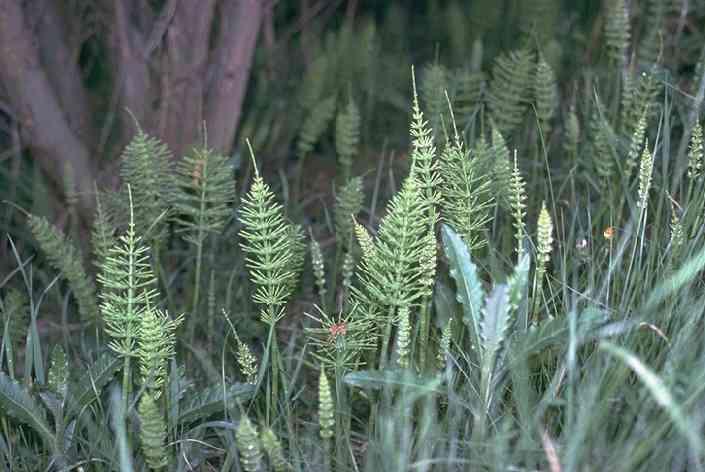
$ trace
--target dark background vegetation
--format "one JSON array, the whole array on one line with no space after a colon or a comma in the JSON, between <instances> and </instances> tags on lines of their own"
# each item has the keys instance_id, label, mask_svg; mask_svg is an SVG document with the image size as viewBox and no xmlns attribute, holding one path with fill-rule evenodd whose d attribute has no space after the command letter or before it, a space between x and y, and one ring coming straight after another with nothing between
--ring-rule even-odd
<instances>
[{"instance_id":1,"label":"dark background vegetation","mask_svg":"<svg viewBox=\"0 0 705 472\"><path fill-rule=\"evenodd\" d=\"M529 37L544 51L556 71L566 104L575 99L580 81L601 73L594 67L603 53L601 32L606 9L600 0L557 1L479 0L464 2L438 1L247 0L165 1L2 0L0 7L0 150L0 190L3 198L61 223L65 220L67 171L73 183L79 217L86 222L92 218L94 186L114 189L118 183L118 156L138 125L166 142L177 160L194 142L201 142L206 125L209 146L226 154L238 154L245 136L253 140L266 168L276 170L295 160L293 144L302 118L312 106L305 89L319 87L317 94L344 97L349 90L364 106L364 167L383 149L396 149L405 142L411 63L419 66L437 61L448 67L473 67L473 43L482 41L481 69L486 70L498 53L518 46ZM680 75L697 61L703 14L698 2L663 1L665 14L655 20L651 10L657 2L630 2L634 44L657 31L663 31L663 64L670 72L669 80L677 88ZM4 208L3 229L15 235L19 230L17 212ZM334 162L311 161L323 179L334 171ZM316 67L322 55L337 63L333 75ZM662 29L652 29L654 20L662 23ZM345 37L346 27L354 32Z\"/></svg>"}]
</instances>

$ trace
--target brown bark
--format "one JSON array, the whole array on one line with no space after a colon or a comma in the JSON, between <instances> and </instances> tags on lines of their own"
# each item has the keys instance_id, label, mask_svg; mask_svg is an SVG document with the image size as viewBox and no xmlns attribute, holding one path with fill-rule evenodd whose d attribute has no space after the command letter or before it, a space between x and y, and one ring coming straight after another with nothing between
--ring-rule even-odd
<instances>
[{"instance_id":1,"label":"brown bark","mask_svg":"<svg viewBox=\"0 0 705 472\"><path fill-rule=\"evenodd\" d=\"M24 11L33 16L27 20L33 25L33 33L38 38L39 46L40 60L58 100L71 128L82 141L88 142L92 139L91 116L88 99L82 80L80 69L77 61L78 51L71 49L67 38L68 32L57 3L51 0L40 0L31 2L30 6Z\"/></svg>"},{"instance_id":2,"label":"brown bark","mask_svg":"<svg viewBox=\"0 0 705 472\"><path fill-rule=\"evenodd\" d=\"M253 55L263 16L264 6L262 0L227 0L221 5L219 34L214 55L213 72L213 80L208 89L206 99L205 120L207 125L209 146L221 152L229 153L239 123L244 96L252 65Z\"/></svg>"},{"instance_id":3,"label":"brown bark","mask_svg":"<svg viewBox=\"0 0 705 472\"><path fill-rule=\"evenodd\" d=\"M165 67L162 71L161 114L160 132L176 158L182 157L189 146L197 142L204 116L205 77L209 54L209 38L211 33L216 0L203 0L196 2L182 0L178 2L171 22L166 32L166 50Z\"/></svg>"},{"instance_id":4,"label":"brown bark","mask_svg":"<svg viewBox=\"0 0 705 472\"><path fill-rule=\"evenodd\" d=\"M146 17L143 6L141 14L133 15L134 3L129 0L116 0L114 4L114 22L112 32L111 50L116 54L113 60L116 71L115 87L119 89L120 104L122 108L120 115L124 130L127 134L128 140L134 129L134 123L127 110L135 117L143 129L152 131L156 123L152 119L154 90L150 76L149 59L145 54L146 41L143 33L134 21L134 17Z\"/></svg>"},{"instance_id":5,"label":"brown bark","mask_svg":"<svg viewBox=\"0 0 705 472\"><path fill-rule=\"evenodd\" d=\"M30 147L33 157L37 159L58 190L62 188L64 172L68 163L72 167L79 195L79 208L84 215L90 215L94 206L93 185L94 171L89 152L71 128L41 64L36 42L27 27L27 22L19 0L0 0L0 77L8 94L9 101L18 119L23 140Z\"/></svg>"}]
</instances>

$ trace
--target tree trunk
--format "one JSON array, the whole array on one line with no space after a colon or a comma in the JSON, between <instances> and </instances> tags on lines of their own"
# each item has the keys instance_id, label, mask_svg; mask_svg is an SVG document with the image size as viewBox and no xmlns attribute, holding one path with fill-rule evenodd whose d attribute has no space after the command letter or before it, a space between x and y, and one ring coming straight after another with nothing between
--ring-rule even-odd
<instances>
[{"instance_id":1,"label":"tree trunk","mask_svg":"<svg viewBox=\"0 0 705 472\"><path fill-rule=\"evenodd\" d=\"M219 30L220 32L215 52L213 80L209 87L206 99L206 118L209 146L221 152L227 153L231 151L234 136L239 123L242 105L253 59L253 55L263 16L263 2L259 0L230 0L221 5Z\"/></svg>"},{"instance_id":2,"label":"tree trunk","mask_svg":"<svg viewBox=\"0 0 705 472\"><path fill-rule=\"evenodd\" d=\"M25 16L19 1L15 0L0 0L0 77L9 97L9 101L19 121L22 138L47 174L58 193L63 192L64 173L69 165L72 169L79 198L79 211L84 215L90 216L94 207L93 185L94 167L88 150L72 130L42 66L36 43L28 28Z\"/></svg>"},{"instance_id":3,"label":"tree trunk","mask_svg":"<svg viewBox=\"0 0 705 472\"><path fill-rule=\"evenodd\" d=\"M136 119L142 129L166 141L177 159L190 147L198 142L204 121L208 137L208 146L224 153L230 152L240 118L241 109L265 6L263 0L168 0L156 12L149 2L142 0L106 0L93 4L109 30L107 36L108 63L112 68L111 82L115 99L107 114L117 113L118 131L109 141L122 147L134 133ZM0 0L0 83L9 96L9 102L20 129L23 142L49 178L58 194L62 194L65 170L71 167L79 196L78 210L84 221L90 221L94 207L94 183L99 171L99 160L90 154L107 140L107 134L97 139L96 117L90 110L89 90L85 88L77 58L82 39L76 43L68 41L69 32L81 31L82 16L74 16L54 0ZM102 161L101 165L109 170L115 163Z\"/></svg>"}]
</instances>

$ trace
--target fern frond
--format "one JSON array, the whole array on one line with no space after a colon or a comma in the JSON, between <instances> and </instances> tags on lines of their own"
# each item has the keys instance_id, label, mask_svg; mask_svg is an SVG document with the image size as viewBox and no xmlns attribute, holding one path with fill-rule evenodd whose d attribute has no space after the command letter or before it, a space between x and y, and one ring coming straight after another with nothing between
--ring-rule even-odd
<instances>
[{"instance_id":1,"label":"fern frond","mask_svg":"<svg viewBox=\"0 0 705 472\"><path fill-rule=\"evenodd\" d=\"M81 319L85 321L93 321L97 319L98 308L96 302L96 290L93 282L86 273L82 263L82 256L72 243L44 218L31 215L28 222L31 230L40 247L54 268L60 271L67 280L72 291L77 301Z\"/></svg>"},{"instance_id":2,"label":"fern frond","mask_svg":"<svg viewBox=\"0 0 705 472\"><path fill-rule=\"evenodd\" d=\"M532 85L532 79L533 53L528 49L521 49L500 56L496 59L492 71L492 78L488 95L488 101L493 121L503 134L511 133L523 120L527 102Z\"/></svg>"}]
</instances>

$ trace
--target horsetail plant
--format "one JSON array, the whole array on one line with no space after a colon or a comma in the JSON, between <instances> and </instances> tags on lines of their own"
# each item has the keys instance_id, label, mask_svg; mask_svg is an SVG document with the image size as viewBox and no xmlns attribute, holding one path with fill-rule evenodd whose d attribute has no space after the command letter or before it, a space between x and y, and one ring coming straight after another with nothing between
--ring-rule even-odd
<instances>
[{"instance_id":1,"label":"horsetail plant","mask_svg":"<svg viewBox=\"0 0 705 472\"><path fill-rule=\"evenodd\" d=\"M150 392L145 392L142 396L139 403L138 410L140 421L140 439L145 461L150 468L155 471L163 470L168 464L168 451L166 443L166 425L157 402Z\"/></svg>"},{"instance_id":2,"label":"horsetail plant","mask_svg":"<svg viewBox=\"0 0 705 472\"><path fill-rule=\"evenodd\" d=\"M235 350L235 356L241 373L246 383L254 385L257 383L257 378L258 370L257 359L247 344L241 340L233 324L227 311L223 308L222 313L234 336L236 345Z\"/></svg>"},{"instance_id":3,"label":"horsetail plant","mask_svg":"<svg viewBox=\"0 0 705 472\"><path fill-rule=\"evenodd\" d=\"M246 264L250 274L250 279L256 288L253 299L261 307L260 318L266 324L272 328L284 315L284 307L292 291L291 281L298 275L291 267L294 260L293 243L290 226L284 219L283 208L277 201L273 193L257 171L254 154L250 148L255 173L255 177L250 189L243 199L240 212L240 219L243 227L240 233L242 240L241 246L246 256Z\"/></svg>"},{"instance_id":4,"label":"horsetail plant","mask_svg":"<svg viewBox=\"0 0 705 472\"><path fill-rule=\"evenodd\" d=\"M130 216L127 231L118 238L118 244L111 248L98 275L98 279L102 288L100 295L100 311L105 324L105 331L112 339L108 345L123 361L122 401L126 410L131 387L131 359L138 355L138 342L141 329L141 320L146 313L154 308L156 293L156 279L152 271L149 259L149 248L143 244L141 237L137 235L131 188L128 184Z\"/></svg>"},{"instance_id":5,"label":"horsetail plant","mask_svg":"<svg viewBox=\"0 0 705 472\"><path fill-rule=\"evenodd\" d=\"M515 150L514 157L514 162L509 189L511 197L510 204L512 211L513 221L513 225L515 229L515 234L517 257L520 261L524 253L524 240L526 233L524 219L526 215L526 202L527 198L525 182L518 167L517 154Z\"/></svg>"},{"instance_id":6,"label":"horsetail plant","mask_svg":"<svg viewBox=\"0 0 705 472\"><path fill-rule=\"evenodd\" d=\"M260 320L268 326L269 331L267 344L271 371L267 413L271 414L271 407L278 404L279 366L278 346L275 327L277 323L285 314L285 306L295 287L302 261L304 246L299 242L301 229L285 221L282 206L277 202L275 196L258 172L253 150L247 141L255 172L255 177L249 190L242 201L240 212L242 249L245 254L245 264L249 271L250 279L255 286L255 291L252 297L254 302L260 305Z\"/></svg>"},{"instance_id":7,"label":"horsetail plant","mask_svg":"<svg viewBox=\"0 0 705 472\"><path fill-rule=\"evenodd\" d=\"M98 309L96 302L96 290L92 279L88 277L82 263L82 256L70 240L63 235L44 218L30 215L28 222L31 230L40 247L54 268L58 269L67 280L78 303L79 312L84 322L96 322Z\"/></svg>"},{"instance_id":8,"label":"horsetail plant","mask_svg":"<svg viewBox=\"0 0 705 472\"><path fill-rule=\"evenodd\" d=\"M247 416L243 412L236 433L236 440L239 451L242 468L247 472L257 472L261 470L262 462L262 453L257 432L255 427Z\"/></svg>"},{"instance_id":9,"label":"horsetail plant","mask_svg":"<svg viewBox=\"0 0 705 472\"><path fill-rule=\"evenodd\" d=\"M388 213L380 223L378 235L370 247L370 241L365 240L367 234L364 229L357 232L363 236L359 242L364 251L360 269L359 284L353 290L355 302L360 303L367 315L373 317L383 329L380 363L383 367L386 363L393 322L400 307L418 305L426 293L424 289L428 268L418 264L428 252L427 247L429 239L425 236L430 230L428 216L428 200L423 196L420 184L412 172L405 180L401 190L395 195L388 207Z\"/></svg>"},{"instance_id":10,"label":"horsetail plant","mask_svg":"<svg viewBox=\"0 0 705 472\"><path fill-rule=\"evenodd\" d=\"M310 247L311 261L314 275L315 283L322 306L325 306L326 294L326 278L324 258L320 245L311 232L310 235Z\"/></svg>"},{"instance_id":11,"label":"horsetail plant","mask_svg":"<svg viewBox=\"0 0 705 472\"><path fill-rule=\"evenodd\" d=\"M281 443L274 432L269 428L264 428L260 434L261 443L269 459L269 462L274 472L284 472L291 469L289 464L285 457L284 451Z\"/></svg>"},{"instance_id":12,"label":"horsetail plant","mask_svg":"<svg viewBox=\"0 0 705 472\"><path fill-rule=\"evenodd\" d=\"M155 398L159 400L167 375L167 363L175 356L176 330L183 320L183 315L173 319L165 312L156 308L150 307L142 314L139 327L137 355L142 383Z\"/></svg>"},{"instance_id":13,"label":"horsetail plant","mask_svg":"<svg viewBox=\"0 0 705 472\"><path fill-rule=\"evenodd\" d=\"M336 150L338 155L338 159L342 172L343 182L347 181L350 175L354 157L357 153L360 140L360 112L354 100L350 97L347 104L343 110L339 111L336 118L335 137Z\"/></svg>"},{"instance_id":14,"label":"horsetail plant","mask_svg":"<svg viewBox=\"0 0 705 472\"><path fill-rule=\"evenodd\" d=\"M441 191L441 219L456 229L473 251L482 248L487 242L482 233L491 220L489 212L493 201L490 191L490 181L480 172L477 155L473 155L466 150L456 127L453 113L451 108L450 112L454 131L453 141L447 142L440 158L440 173L442 178Z\"/></svg>"},{"instance_id":15,"label":"horsetail plant","mask_svg":"<svg viewBox=\"0 0 705 472\"><path fill-rule=\"evenodd\" d=\"M537 232L536 265L533 296L534 296L534 322L538 322L538 310L543 292L543 287L547 266L550 261L553 241L553 223L544 201L539 214L537 225Z\"/></svg>"},{"instance_id":16,"label":"horsetail plant","mask_svg":"<svg viewBox=\"0 0 705 472\"><path fill-rule=\"evenodd\" d=\"M194 246L196 251L191 313L195 316L189 318L189 333L191 339L198 319L196 315L199 308L202 266L204 245L208 236L218 234L225 226L232 213L230 206L235 199L235 189L231 167L227 162L227 158L207 148L207 142L203 147L195 148L180 160L176 169L177 192L174 204L176 215L175 219L178 225L178 231L186 242Z\"/></svg>"}]
</instances>

